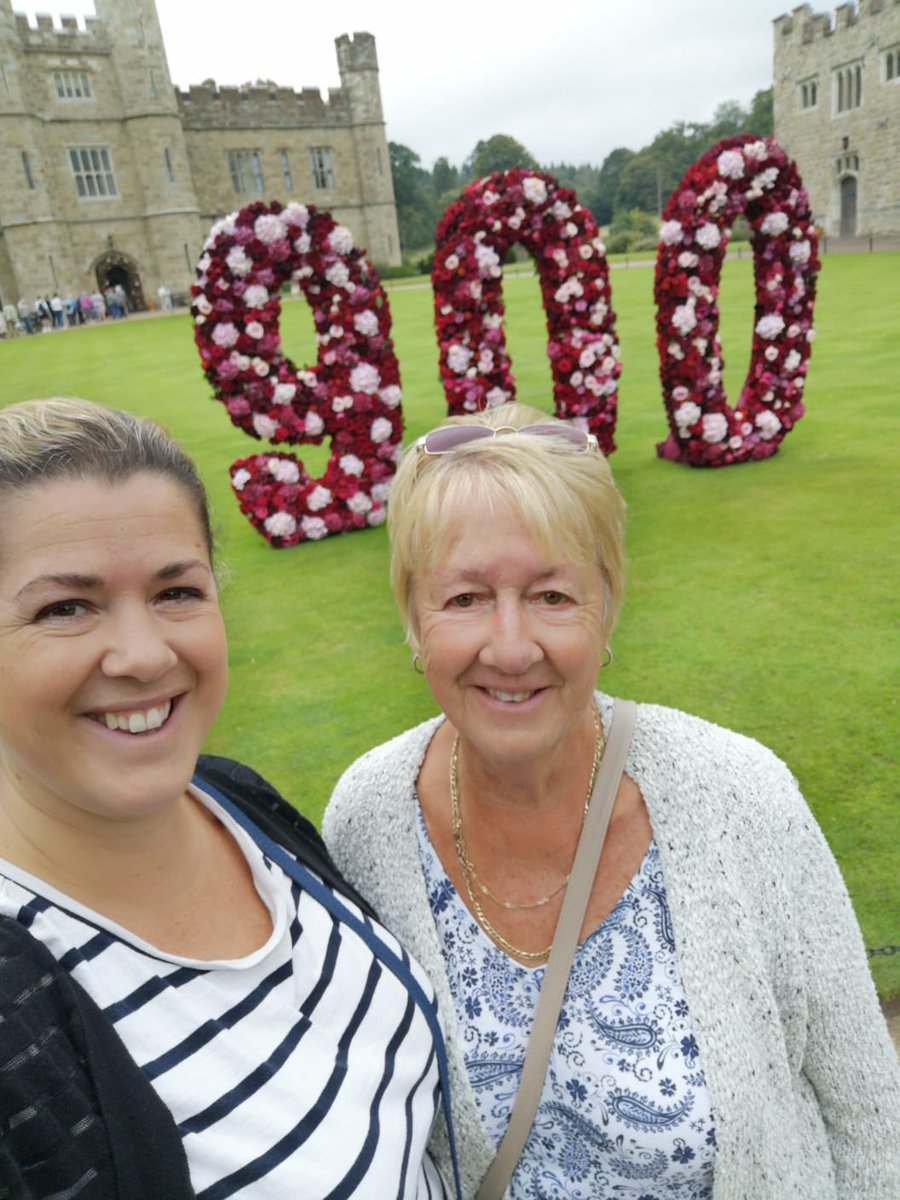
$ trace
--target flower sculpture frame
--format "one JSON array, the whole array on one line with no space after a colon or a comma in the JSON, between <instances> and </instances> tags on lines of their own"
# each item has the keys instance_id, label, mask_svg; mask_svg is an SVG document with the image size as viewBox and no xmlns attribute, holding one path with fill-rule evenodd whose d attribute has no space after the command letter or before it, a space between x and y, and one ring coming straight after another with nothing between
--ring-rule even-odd
<instances>
[{"instance_id":1,"label":"flower sculpture frame","mask_svg":"<svg viewBox=\"0 0 900 1200\"><path fill-rule=\"evenodd\" d=\"M656 449L661 457L695 466L724 466L771 456L804 411L802 396L814 332L812 324L818 266L818 241L805 191L795 165L774 139L745 134L720 141L690 167L664 207L655 278L657 339L663 395L671 433ZM729 230L741 214L751 227L756 303L749 370L735 407L728 405L722 381L723 362L718 330L717 295Z\"/></svg>"},{"instance_id":2,"label":"flower sculpture frame","mask_svg":"<svg viewBox=\"0 0 900 1200\"><path fill-rule=\"evenodd\" d=\"M572 420L596 435L605 454L613 452L618 380L621 369L604 247L593 215L578 202L576 194L543 172L515 168L474 181L448 208L438 225L432 279L441 378L451 415L465 414L515 400L515 384L503 330L502 264L514 243L526 248L536 261L548 329L548 347L553 383L555 416Z\"/></svg>"},{"instance_id":3,"label":"flower sculpture frame","mask_svg":"<svg viewBox=\"0 0 900 1200\"><path fill-rule=\"evenodd\" d=\"M402 433L400 374L390 335L390 309L376 272L346 227L337 224L328 212L303 205L256 202L214 224L206 241L192 294L195 340L206 376L234 424L253 437L278 444L331 442L331 453L323 477L314 480L295 456L284 451L241 458L231 465L231 482L243 513L273 546L282 547L384 522L389 483L396 469ZM297 368L283 352L280 337L281 288L288 281L299 285L312 309L319 355L316 366Z\"/></svg>"}]
</instances>

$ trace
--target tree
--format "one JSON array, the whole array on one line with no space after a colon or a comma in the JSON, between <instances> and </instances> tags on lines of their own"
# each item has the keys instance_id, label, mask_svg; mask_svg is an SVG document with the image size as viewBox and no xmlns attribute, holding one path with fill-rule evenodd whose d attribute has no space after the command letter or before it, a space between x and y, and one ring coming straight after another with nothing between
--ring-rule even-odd
<instances>
[{"instance_id":1,"label":"tree","mask_svg":"<svg viewBox=\"0 0 900 1200\"><path fill-rule=\"evenodd\" d=\"M442 156L435 161L432 171L432 189L436 197L442 196L449 192L454 191L459 188L459 170L454 165L450 164L446 156Z\"/></svg>"},{"instance_id":2,"label":"tree","mask_svg":"<svg viewBox=\"0 0 900 1200\"><path fill-rule=\"evenodd\" d=\"M463 165L463 175L470 179L479 178L496 171L505 171L515 167L538 169L538 164L529 151L511 136L503 134L496 134L486 140L479 140L472 153Z\"/></svg>"},{"instance_id":3,"label":"tree","mask_svg":"<svg viewBox=\"0 0 900 1200\"><path fill-rule=\"evenodd\" d=\"M748 124L749 131L760 136L771 136L774 131L773 98L773 91L771 87L756 92L751 103Z\"/></svg>"},{"instance_id":4,"label":"tree","mask_svg":"<svg viewBox=\"0 0 900 1200\"><path fill-rule=\"evenodd\" d=\"M432 175L420 165L420 157L410 148L396 142L389 142L389 154L394 190L401 250L418 250L430 245L433 241L438 214L432 186Z\"/></svg>"}]
</instances>

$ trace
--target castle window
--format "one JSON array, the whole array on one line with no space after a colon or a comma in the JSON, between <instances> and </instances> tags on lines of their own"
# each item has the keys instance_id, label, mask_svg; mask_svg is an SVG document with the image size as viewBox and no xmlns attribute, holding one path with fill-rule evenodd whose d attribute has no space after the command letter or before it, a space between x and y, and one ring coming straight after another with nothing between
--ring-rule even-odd
<instances>
[{"instance_id":1,"label":"castle window","mask_svg":"<svg viewBox=\"0 0 900 1200\"><path fill-rule=\"evenodd\" d=\"M0 64L0 90L7 94L9 93L9 88L4 68L2 64Z\"/></svg>"},{"instance_id":2,"label":"castle window","mask_svg":"<svg viewBox=\"0 0 900 1200\"><path fill-rule=\"evenodd\" d=\"M805 111L816 108L818 100L818 79L814 78L806 80L799 84L798 92L799 104L800 109Z\"/></svg>"},{"instance_id":3,"label":"castle window","mask_svg":"<svg viewBox=\"0 0 900 1200\"><path fill-rule=\"evenodd\" d=\"M290 165L289 156L287 150L280 150L279 155L282 175L284 187L287 192L293 191L292 175Z\"/></svg>"},{"instance_id":4,"label":"castle window","mask_svg":"<svg viewBox=\"0 0 900 1200\"><path fill-rule=\"evenodd\" d=\"M79 199L114 197L118 195L110 154L106 147L79 147L69 149L70 162L73 172Z\"/></svg>"},{"instance_id":5,"label":"castle window","mask_svg":"<svg viewBox=\"0 0 900 1200\"><path fill-rule=\"evenodd\" d=\"M164 160L169 180L173 182L175 178L171 154L168 146L164 148Z\"/></svg>"},{"instance_id":6,"label":"castle window","mask_svg":"<svg viewBox=\"0 0 900 1200\"><path fill-rule=\"evenodd\" d=\"M29 189L33 190L35 185L30 165L29 157L27 151L22 150L21 153L22 164L27 183Z\"/></svg>"},{"instance_id":7,"label":"castle window","mask_svg":"<svg viewBox=\"0 0 900 1200\"><path fill-rule=\"evenodd\" d=\"M72 71L56 71L53 76L57 97L62 100L90 99L92 95L89 77L86 72Z\"/></svg>"},{"instance_id":8,"label":"castle window","mask_svg":"<svg viewBox=\"0 0 900 1200\"><path fill-rule=\"evenodd\" d=\"M837 115L862 106L862 64L858 62L837 68L833 73L834 111Z\"/></svg>"},{"instance_id":9,"label":"castle window","mask_svg":"<svg viewBox=\"0 0 900 1200\"><path fill-rule=\"evenodd\" d=\"M334 187L334 181L332 155L331 147L314 147L309 150L310 164L314 185L317 190L326 190Z\"/></svg>"},{"instance_id":10,"label":"castle window","mask_svg":"<svg viewBox=\"0 0 900 1200\"><path fill-rule=\"evenodd\" d=\"M236 194L262 194L265 188L261 162L261 156L259 150L238 150L228 152L228 162L232 185Z\"/></svg>"},{"instance_id":11,"label":"castle window","mask_svg":"<svg viewBox=\"0 0 900 1200\"><path fill-rule=\"evenodd\" d=\"M887 50L884 55L884 82L900 82L900 46L896 46Z\"/></svg>"}]
</instances>

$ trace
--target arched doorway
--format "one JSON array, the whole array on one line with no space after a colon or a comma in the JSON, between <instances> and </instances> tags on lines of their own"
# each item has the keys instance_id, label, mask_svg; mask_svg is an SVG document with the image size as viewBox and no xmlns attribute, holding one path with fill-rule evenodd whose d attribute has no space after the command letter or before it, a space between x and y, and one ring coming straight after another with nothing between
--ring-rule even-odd
<instances>
[{"instance_id":1,"label":"arched doorway","mask_svg":"<svg viewBox=\"0 0 900 1200\"><path fill-rule=\"evenodd\" d=\"M844 176L840 182L840 237L855 237L857 233L857 176Z\"/></svg>"},{"instance_id":2,"label":"arched doorway","mask_svg":"<svg viewBox=\"0 0 900 1200\"><path fill-rule=\"evenodd\" d=\"M128 297L132 311L143 311L146 307L140 278L135 261L121 251L111 250L100 257L94 264L94 270L99 290L104 291L111 286L121 285Z\"/></svg>"}]
</instances>

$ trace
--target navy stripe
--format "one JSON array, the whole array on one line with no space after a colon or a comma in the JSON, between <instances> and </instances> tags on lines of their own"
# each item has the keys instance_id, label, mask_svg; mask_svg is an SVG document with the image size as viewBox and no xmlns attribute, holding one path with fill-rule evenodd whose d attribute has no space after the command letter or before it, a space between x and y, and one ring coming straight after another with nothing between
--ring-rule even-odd
<instances>
[{"instance_id":1,"label":"navy stripe","mask_svg":"<svg viewBox=\"0 0 900 1200\"><path fill-rule=\"evenodd\" d=\"M305 1117L265 1153L197 1194L197 1200L225 1200L235 1192L263 1178L307 1141L327 1116L346 1077L348 1052L354 1037L371 1004L381 970L380 964L374 959L369 969L364 990L352 1017L340 1039L331 1076L317 1099L313 1101Z\"/></svg>"},{"instance_id":2,"label":"navy stripe","mask_svg":"<svg viewBox=\"0 0 900 1200\"><path fill-rule=\"evenodd\" d=\"M409 1169L409 1161L414 1123L412 1110L414 1101L422 1084L434 1064L435 1055L433 1047L421 1074L410 1089L404 1108L407 1132L402 1159L400 1179L401 1183L401 1192L405 1188L406 1180ZM433 1092L434 1110L437 1111L439 1099L439 1083L437 1080Z\"/></svg>"},{"instance_id":3,"label":"navy stripe","mask_svg":"<svg viewBox=\"0 0 900 1200\"><path fill-rule=\"evenodd\" d=\"M182 967L166 975L156 976L148 980L127 996L103 1009L104 1013L114 1024L137 1011L149 1003L168 988L178 988L193 980L200 972L193 968Z\"/></svg>"},{"instance_id":4,"label":"navy stripe","mask_svg":"<svg viewBox=\"0 0 900 1200\"><path fill-rule=\"evenodd\" d=\"M226 1116L273 1079L277 1073L295 1050L301 1039L312 1026L310 1022L304 1018L292 1027L287 1035L266 1061L258 1066L243 1080L227 1092L214 1103L178 1125L179 1132L183 1138L190 1134L200 1133Z\"/></svg>"},{"instance_id":5,"label":"navy stripe","mask_svg":"<svg viewBox=\"0 0 900 1200\"><path fill-rule=\"evenodd\" d=\"M51 902L38 895L33 895L33 898L19 909L16 920L26 928L30 928L37 916L51 908Z\"/></svg>"},{"instance_id":6,"label":"navy stripe","mask_svg":"<svg viewBox=\"0 0 900 1200\"><path fill-rule=\"evenodd\" d=\"M94 936L90 938L81 947L74 947L63 955L59 960L60 965L67 971L71 972L80 964L91 960L97 957L113 943L114 939L107 933L99 930Z\"/></svg>"},{"instance_id":7,"label":"navy stripe","mask_svg":"<svg viewBox=\"0 0 900 1200\"><path fill-rule=\"evenodd\" d=\"M321 970L313 989L300 1005L300 1011L307 1016L311 1016L326 992L333 978L336 965L342 941L342 935L338 923L330 913L332 928Z\"/></svg>"},{"instance_id":8,"label":"navy stripe","mask_svg":"<svg viewBox=\"0 0 900 1200\"><path fill-rule=\"evenodd\" d=\"M352 1194L365 1176L369 1168L376 1149L381 1127L380 1105L385 1092L394 1075L397 1051L410 1030L415 1007L412 997L408 995L406 1007L403 1018L386 1048L384 1070L370 1108L369 1130L356 1160L335 1188L325 1196L322 1200L338 1200ZM397 1195L402 1197L403 1191L402 1185Z\"/></svg>"},{"instance_id":9,"label":"navy stripe","mask_svg":"<svg viewBox=\"0 0 900 1200\"><path fill-rule=\"evenodd\" d=\"M256 1008L278 986L292 977L293 963L288 961L261 981L247 996L219 1017L208 1020L164 1054L142 1066L145 1075L152 1081L188 1058L215 1038L221 1030L231 1028Z\"/></svg>"}]
</instances>

